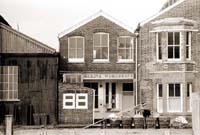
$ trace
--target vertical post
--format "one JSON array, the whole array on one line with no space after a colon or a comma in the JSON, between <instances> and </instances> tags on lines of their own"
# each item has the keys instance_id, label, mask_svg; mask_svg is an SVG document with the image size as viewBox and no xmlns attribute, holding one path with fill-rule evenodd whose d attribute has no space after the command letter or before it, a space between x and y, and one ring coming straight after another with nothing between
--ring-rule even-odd
<instances>
[{"instance_id":1,"label":"vertical post","mask_svg":"<svg viewBox=\"0 0 200 135\"><path fill-rule=\"evenodd\" d=\"M194 135L199 135L200 131L200 92L196 92L192 94L192 126Z\"/></svg>"},{"instance_id":2,"label":"vertical post","mask_svg":"<svg viewBox=\"0 0 200 135\"><path fill-rule=\"evenodd\" d=\"M12 129L13 131L12 126L13 116L11 115L6 115L5 118L5 135L12 135L13 133L13 132Z\"/></svg>"}]
</instances>

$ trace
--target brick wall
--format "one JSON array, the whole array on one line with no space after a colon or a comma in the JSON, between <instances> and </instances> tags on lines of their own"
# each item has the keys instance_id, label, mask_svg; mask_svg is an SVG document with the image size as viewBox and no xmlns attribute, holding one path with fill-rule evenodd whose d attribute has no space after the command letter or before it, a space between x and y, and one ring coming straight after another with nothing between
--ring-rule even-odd
<instances>
[{"instance_id":1,"label":"brick wall","mask_svg":"<svg viewBox=\"0 0 200 135\"><path fill-rule=\"evenodd\" d=\"M60 43L61 64L61 66L60 64L61 70L68 71L73 71L77 72L77 71L81 72L86 71L108 71L121 72L119 71L126 72L134 72L135 68L134 63L127 64L117 63L117 38L120 36L130 36L134 37L134 34L121 27L105 18L101 16L80 27L68 34L59 39ZM93 34L97 32L104 32L109 33L109 63L104 63L96 64L98 63L93 63ZM68 44L68 37L70 37L71 36L83 36L85 39L85 62L81 64L71 64L73 63L68 64L67 62L68 50L67 52Z\"/></svg>"},{"instance_id":2,"label":"brick wall","mask_svg":"<svg viewBox=\"0 0 200 135\"><path fill-rule=\"evenodd\" d=\"M93 97L93 90L85 87L80 86L76 84L67 84L59 83L59 124L64 124L73 126L80 125L85 126L93 123ZM63 109L63 94L67 94L68 93L84 93L88 94L88 109Z\"/></svg>"},{"instance_id":3,"label":"brick wall","mask_svg":"<svg viewBox=\"0 0 200 135\"><path fill-rule=\"evenodd\" d=\"M149 97L154 96L151 98L155 99L150 102L150 103L154 109L155 112L156 110L156 91L156 83L160 82L165 84L163 85L165 85L170 82L174 82L176 81L185 85L188 81L193 83L193 89L195 92L198 88L196 83L199 83L198 78L194 78L199 76L195 71L200 71L199 67L200 61L199 55L200 49L199 45L200 41L200 36L199 32L194 31L193 33L192 31L192 38L191 53L192 61L190 62L180 62L168 63L170 62L158 63L156 61L156 33L150 32L155 27L159 26L161 24L152 24L154 21L166 18L175 18L175 17L179 18L183 18L190 19L196 21L196 24L194 25L194 29L200 30L200 1L198 0L186 0L179 5L166 12L153 19L147 23L142 25L139 32L140 33L139 37L138 54L138 62L140 66L139 65L138 73L140 89L140 93L145 94ZM153 82L152 88L152 92L150 93L146 90L140 88L144 87L142 82L148 80L149 80L149 83ZM174 73L170 72L168 74L167 71L185 71L184 76L183 73L175 74L178 76L174 76ZM167 73L157 74L154 74L154 72L162 72L163 71ZM141 100L144 100L142 94ZM187 71L194 71L192 72L188 73ZM167 49L165 48L167 47L163 48L161 49Z\"/></svg>"}]
</instances>

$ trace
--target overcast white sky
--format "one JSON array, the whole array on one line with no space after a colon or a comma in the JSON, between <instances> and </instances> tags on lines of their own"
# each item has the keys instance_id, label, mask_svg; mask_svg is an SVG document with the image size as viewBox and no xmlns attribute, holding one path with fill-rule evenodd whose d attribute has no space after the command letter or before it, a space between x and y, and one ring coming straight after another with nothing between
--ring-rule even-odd
<instances>
[{"instance_id":1,"label":"overcast white sky","mask_svg":"<svg viewBox=\"0 0 200 135\"><path fill-rule=\"evenodd\" d=\"M131 27L135 29L138 23L152 16L158 12L166 1L167 0L0 0L0 13L9 23L13 28L17 29L17 25L19 25L19 31L36 39L54 48L58 49L59 44L57 36L61 32L67 29L83 20L96 13L100 10L102 10L116 19Z\"/></svg>"}]
</instances>

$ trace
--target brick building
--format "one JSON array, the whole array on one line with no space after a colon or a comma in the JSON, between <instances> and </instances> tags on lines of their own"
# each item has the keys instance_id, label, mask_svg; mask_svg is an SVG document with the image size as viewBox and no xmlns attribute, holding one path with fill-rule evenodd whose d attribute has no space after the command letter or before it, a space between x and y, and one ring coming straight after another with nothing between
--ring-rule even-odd
<instances>
[{"instance_id":1,"label":"brick building","mask_svg":"<svg viewBox=\"0 0 200 135\"><path fill-rule=\"evenodd\" d=\"M200 0L180 0L176 1L170 0L165 5L161 11L154 16L145 21L140 24L136 31L138 35L138 81L139 86L138 93L138 99L142 102L147 102L150 109L154 112L158 112L162 115L172 116L183 115L191 115L191 95L192 91L199 91L199 67L200 61L199 56L200 46L199 48L200 40Z\"/></svg>"},{"instance_id":2,"label":"brick building","mask_svg":"<svg viewBox=\"0 0 200 135\"><path fill-rule=\"evenodd\" d=\"M67 30L60 34L59 40L60 44L60 53L61 57L60 64L60 75L73 77L73 82L82 82L83 86L91 88L95 90L95 119L99 119L107 116L111 113L115 113L131 107L135 104L135 36L132 29L105 13L101 11L94 15L75 26Z\"/></svg>"},{"instance_id":3,"label":"brick building","mask_svg":"<svg viewBox=\"0 0 200 135\"><path fill-rule=\"evenodd\" d=\"M57 122L57 84L58 60L58 56L55 52L55 49L52 48L11 28L11 27L1 15L0 20L1 20L0 25L0 82L0 124L2 124L4 120L4 116L8 114L12 114L14 118L14 123L18 125L45 124L47 123L52 124Z\"/></svg>"}]
</instances>

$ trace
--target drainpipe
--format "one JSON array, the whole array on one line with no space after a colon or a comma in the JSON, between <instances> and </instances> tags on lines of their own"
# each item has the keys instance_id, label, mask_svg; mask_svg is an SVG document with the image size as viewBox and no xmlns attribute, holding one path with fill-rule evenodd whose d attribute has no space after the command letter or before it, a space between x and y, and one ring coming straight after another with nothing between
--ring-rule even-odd
<instances>
[{"instance_id":1,"label":"drainpipe","mask_svg":"<svg viewBox=\"0 0 200 135\"><path fill-rule=\"evenodd\" d=\"M137 55L138 41L138 33L136 33L136 43L135 41L136 45L135 49L136 48L135 54L136 52L135 56L136 55L135 59L135 63L136 77L136 86L135 84L136 90L135 88L136 92L136 100L135 98L136 102L135 100L136 107L138 103L137 101L138 95L138 68L137 67L138 63L137 59L138 60L137 56L138 54Z\"/></svg>"}]
</instances>

